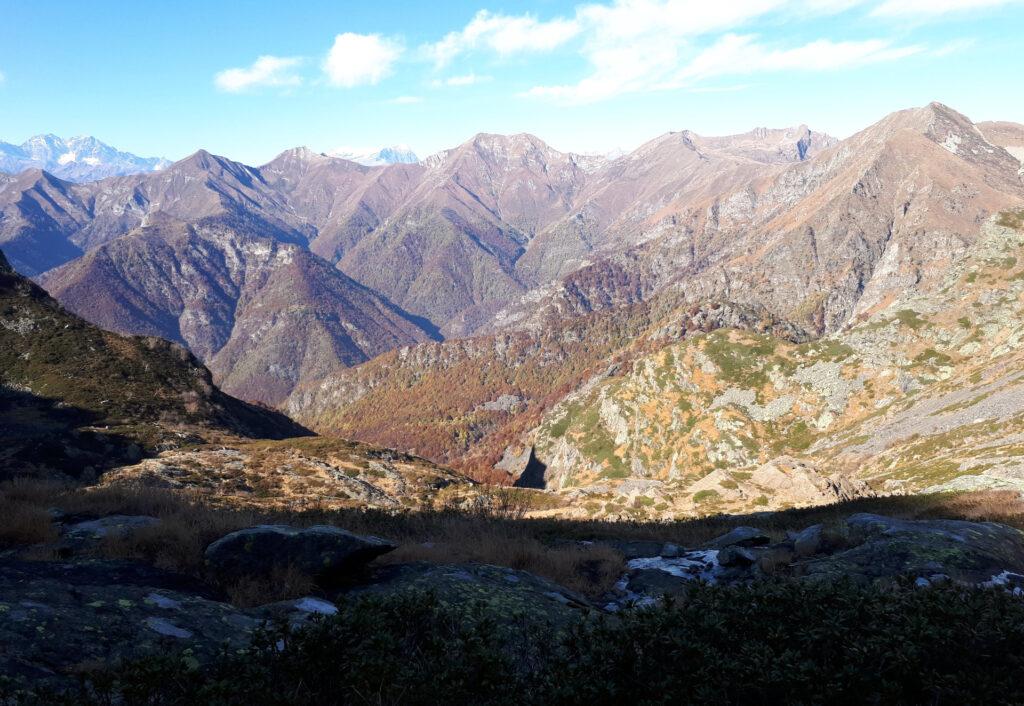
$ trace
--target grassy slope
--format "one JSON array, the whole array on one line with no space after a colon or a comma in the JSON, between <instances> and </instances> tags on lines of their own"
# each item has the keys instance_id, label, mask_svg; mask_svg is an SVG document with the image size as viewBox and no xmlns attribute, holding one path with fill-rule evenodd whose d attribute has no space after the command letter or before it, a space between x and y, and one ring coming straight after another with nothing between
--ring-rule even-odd
<instances>
[{"instance_id":1,"label":"grassy slope","mask_svg":"<svg viewBox=\"0 0 1024 706\"><path fill-rule=\"evenodd\" d=\"M244 403L221 392L212 385L210 373L183 348L155 338L127 337L98 329L64 310L38 286L14 272L0 254L0 413L3 417L4 443L0 458L0 476L20 470L55 468L75 475L88 465L99 469L194 432L219 432L252 437L281 438L309 433L282 414Z\"/></svg>"}]
</instances>

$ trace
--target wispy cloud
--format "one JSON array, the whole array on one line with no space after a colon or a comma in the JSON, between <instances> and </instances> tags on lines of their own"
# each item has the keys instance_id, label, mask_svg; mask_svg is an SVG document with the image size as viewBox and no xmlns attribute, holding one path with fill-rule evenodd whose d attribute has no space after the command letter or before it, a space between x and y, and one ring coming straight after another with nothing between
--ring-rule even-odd
<instances>
[{"instance_id":1,"label":"wispy cloud","mask_svg":"<svg viewBox=\"0 0 1024 706\"><path fill-rule=\"evenodd\" d=\"M817 71L834 70L899 59L924 51L920 46L894 46L887 40L874 39L859 41L844 41L818 40L796 47L786 49L770 48L758 43L755 36L727 34L701 53L678 73L670 83L686 83L693 80L725 75L736 75L787 70Z\"/></svg>"},{"instance_id":2,"label":"wispy cloud","mask_svg":"<svg viewBox=\"0 0 1024 706\"><path fill-rule=\"evenodd\" d=\"M323 70L329 83L335 86L349 88L362 85L372 85L378 83L392 72L393 66L405 50L399 41L376 34L343 33L336 36L333 44L323 64Z\"/></svg>"},{"instance_id":3,"label":"wispy cloud","mask_svg":"<svg viewBox=\"0 0 1024 706\"><path fill-rule=\"evenodd\" d=\"M870 13L875 16L909 18L924 18L955 13L963 13L999 7L1012 4L1019 4L1022 0L885 0Z\"/></svg>"},{"instance_id":4,"label":"wispy cloud","mask_svg":"<svg viewBox=\"0 0 1024 706\"><path fill-rule=\"evenodd\" d=\"M861 4L864 0L734 0L712 4L702 0L616 0L611 3L579 6L574 19L584 40L580 52L591 68L588 74L573 84L535 86L525 94L570 103L594 102L629 93L683 87L709 77L786 70L833 70L901 58L924 51L920 46L895 46L884 38L842 42L823 38L796 46L769 46L758 43L755 36L739 34L736 30L772 14L791 20L805 12L817 16L841 13Z\"/></svg>"},{"instance_id":5,"label":"wispy cloud","mask_svg":"<svg viewBox=\"0 0 1024 706\"><path fill-rule=\"evenodd\" d=\"M443 68L459 55L481 47L488 48L502 56L525 52L538 52L549 51L566 43L580 32L580 24L574 19L558 18L544 22L531 15L512 16L492 13L481 9L463 29L449 33L438 42L421 46L421 52L431 60L437 68Z\"/></svg>"},{"instance_id":6,"label":"wispy cloud","mask_svg":"<svg viewBox=\"0 0 1024 706\"><path fill-rule=\"evenodd\" d=\"M430 83L435 87L463 87L488 82L492 80L492 76L482 75L478 75L473 73L451 76L444 79L436 79Z\"/></svg>"},{"instance_id":7,"label":"wispy cloud","mask_svg":"<svg viewBox=\"0 0 1024 706\"><path fill-rule=\"evenodd\" d=\"M394 105L402 105L417 104L423 101L421 96L403 95L388 100L387 103Z\"/></svg>"},{"instance_id":8,"label":"wispy cloud","mask_svg":"<svg viewBox=\"0 0 1024 706\"><path fill-rule=\"evenodd\" d=\"M3 84L6 80L6 76L1 70L0 72L0 84Z\"/></svg>"},{"instance_id":9,"label":"wispy cloud","mask_svg":"<svg viewBox=\"0 0 1024 706\"><path fill-rule=\"evenodd\" d=\"M931 51L930 55L936 57L944 57L971 48L975 43L975 39L966 38L951 41L936 48Z\"/></svg>"},{"instance_id":10,"label":"wispy cloud","mask_svg":"<svg viewBox=\"0 0 1024 706\"><path fill-rule=\"evenodd\" d=\"M235 93L259 87L283 87L296 86L302 84L302 78L295 72L302 62L302 58L265 55L257 58L251 66L243 68L230 68L217 73L214 78L215 85L221 90Z\"/></svg>"}]
</instances>

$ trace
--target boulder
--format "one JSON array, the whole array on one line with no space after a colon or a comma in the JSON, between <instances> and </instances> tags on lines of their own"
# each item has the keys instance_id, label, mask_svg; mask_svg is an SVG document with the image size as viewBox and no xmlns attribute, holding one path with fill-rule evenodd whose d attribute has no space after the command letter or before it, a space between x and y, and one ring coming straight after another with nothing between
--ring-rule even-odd
<instances>
[{"instance_id":1,"label":"boulder","mask_svg":"<svg viewBox=\"0 0 1024 706\"><path fill-rule=\"evenodd\" d=\"M694 587L694 579L669 573L661 569L655 568L643 568L630 571L627 577L625 585L630 593L649 599L657 599L665 596L674 597L684 596ZM627 602L633 597L627 595Z\"/></svg>"},{"instance_id":2,"label":"boulder","mask_svg":"<svg viewBox=\"0 0 1024 706\"><path fill-rule=\"evenodd\" d=\"M484 564L433 564L422 562L381 566L367 582L346 590L346 597L373 595L389 596L407 592L428 592L437 596L441 602L454 605L474 603L501 623L510 623L521 617L541 619L556 625L565 624L580 613L595 608L586 598L549 580L524 571Z\"/></svg>"},{"instance_id":3,"label":"boulder","mask_svg":"<svg viewBox=\"0 0 1024 706\"><path fill-rule=\"evenodd\" d=\"M719 551L718 556L718 563L724 567L748 567L752 565L757 561L758 555L750 549L742 546L730 545Z\"/></svg>"},{"instance_id":4,"label":"boulder","mask_svg":"<svg viewBox=\"0 0 1024 706\"><path fill-rule=\"evenodd\" d=\"M66 516L58 511L52 511L60 523L60 536L57 542L48 547L53 550L55 556L66 558L90 553L101 543L107 540L125 538L139 531L159 525L160 520L154 517L141 515L113 515L97 518L86 516Z\"/></svg>"},{"instance_id":5,"label":"boulder","mask_svg":"<svg viewBox=\"0 0 1024 706\"><path fill-rule=\"evenodd\" d=\"M822 524L812 525L797 533L793 534L791 538L795 552L798 557L804 558L823 553L830 553L847 546L850 540L849 533L849 528L847 524L843 523L832 526L826 526Z\"/></svg>"},{"instance_id":6,"label":"boulder","mask_svg":"<svg viewBox=\"0 0 1024 706\"><path fill-rule=\"evenodd\" d=\"M807 577L831 579L846 575L859 582L870 582L892 580L898 577L928 577L942 574L959 583L975 584L984 583L1005 572L1024 573L1024 533L1014 528L994 523L945 520L905 520L863 513L850 516L845 522L849 537L849 548L799 563L799 573Z\"/></svg>"},{"instance_id":7,"label":"boulder","mask_svg":"<svg viewBox=\"0 0 1024 706\"><path fill-rule=\"evenodd\" d=\"M101 539L112 536L124 536L143 528L155 526L161 521L157 518L141 515L112 515L96 519L64 524L61 532L66 536L86 539Z\"/></svg>"},{"instance_id":8,"label":"boulder","mask_svg":"<svg viewBox=\"0 0 1024 706\"><path fill-rule=\"evenodd\" d=\"M824 524L817 524L808 527L801 531L793 534L791 536L795 552L799 557L808 557L819 553L824 546L823 535Z\"/></svg>"},{"instance_id":9,"label":"boulder","mask_svg":"<svg viewBox=\"0 0 1024 706\"><path fill-rule=\"evenodd\" d=\"M396 549L395 545L377 537L357 535L342 529L330 526L317 526L302 528L280 525L264 525L233 532L211 543L205 550L206 565L216 578L221 579L243 576L271 576L276 572L293 568L311 577L323 586L336 586L355 570L383 554Z\"/></svg>"},{"instance_id":10,"label":"boulder","mask_svg":"<svg viewBox=\"0 0 1024 706\"><path fill-rule=\"evenodd\" d=\"M741 526L735 528L726 534L719 537L713 540L706 545L710 548L717 549L721 549L732 546L747 547L759 546L768 544L771 540L770 536L763 531L752 527Z\"/></svg>"}]
</instances>

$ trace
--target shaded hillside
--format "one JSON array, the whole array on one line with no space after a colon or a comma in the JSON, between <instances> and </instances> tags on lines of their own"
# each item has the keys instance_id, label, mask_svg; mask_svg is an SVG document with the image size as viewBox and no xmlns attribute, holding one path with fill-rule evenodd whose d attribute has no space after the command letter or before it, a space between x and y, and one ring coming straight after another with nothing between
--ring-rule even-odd
<instances>
[{"instance_id":1,"label":"shaded hillside","mask_svg":"<svg viewBox=\"0 0 1024 706\"><path fill-rule=\"evenodd\" d=\"M218 384L231 394L269 404L279 404L299 380L318 379L340 368L358 364L395 347L431 340L433 334L375 293L358 284L303 247L249 235L247 231L214 220L188 224L166 218L158 222L93 249L83 257L43 276L42 283L71 310L105 328L130 333L159 336L183 343L210 367Z\"/></svg>"},{"instance_id":2,"label":"shaded hillside","mask_svg":"<svg viewBox=\"0 0 1024 706\"><path fill-rule=\"evenodd\" d=\"M38 286L14 272L0 253L0 411L3 442L0 454L0 475L58 470L74 475L140 459L141 455L167 445L180 445L212 432L252 437L282 438L310 433L279 413L248 404L219 391L213 384L210 373L184 347L156 338L127 337L101 330L64 310Z\"/></svg>"}]
</instances>

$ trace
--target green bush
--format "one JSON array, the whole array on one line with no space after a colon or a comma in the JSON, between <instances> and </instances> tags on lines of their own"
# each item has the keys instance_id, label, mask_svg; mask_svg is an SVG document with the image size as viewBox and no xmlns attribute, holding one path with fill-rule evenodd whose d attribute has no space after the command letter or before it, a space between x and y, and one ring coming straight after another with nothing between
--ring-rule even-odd
<instances>
[{"instance_id":1,"label":"green bush","mask_svg":"<svg viewBox=\"0 0 1024 706\"><path fill-rule=\"evenodd\" d=\"M345 605L338 615L293 633L283 629L262 634L249 652L226 654L215 664L202 668L186 656L144 660L92 678L85 692L76 694L68 703L180 704L243 704L247 705L373 703L518 704L868 704L985 704L1024 703L1024 601L1004 591L947 586L919 590L909 585L887 589L788 580L735 587L696 586L677 601L613 615L585 616L567 628L555 628L516 616L487 614L481 607L448 605L432 595L412 594Z\"/></svg>"}]
</instances>

